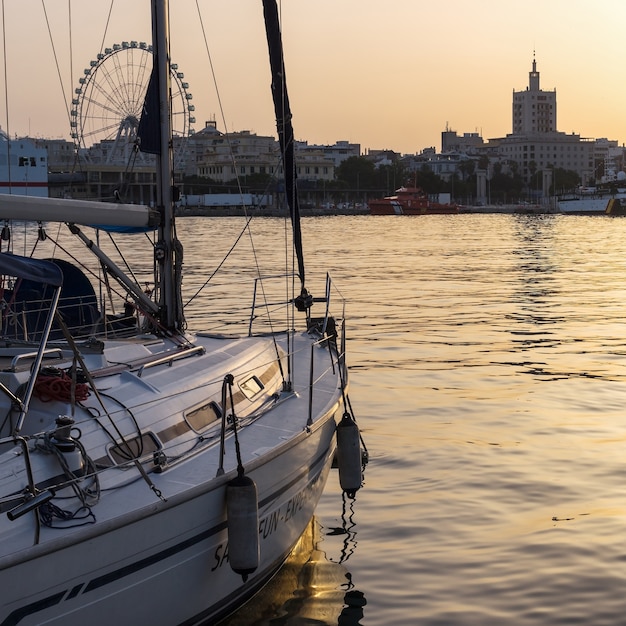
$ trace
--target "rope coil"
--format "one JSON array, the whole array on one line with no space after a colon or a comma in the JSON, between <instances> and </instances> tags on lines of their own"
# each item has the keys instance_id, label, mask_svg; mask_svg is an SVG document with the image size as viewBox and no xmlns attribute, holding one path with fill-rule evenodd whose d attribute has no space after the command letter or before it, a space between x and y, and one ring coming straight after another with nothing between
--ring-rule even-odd
<instances>
[{"instance_id":1,"label":"rope coil","mask_svg":"<svg viewBox=\"0 0 626 626\"><path fill-rule=\"evenodd\" d=\"M81 402L86 401L89 395L88 385L85 383L73 383L72 378L64 372L59 372L59 374L51 375L40 374L37 378L34 389L34 394L43 402L49 402L53 401L68 402L74 401Z\"/></svg>"}]
</instances>

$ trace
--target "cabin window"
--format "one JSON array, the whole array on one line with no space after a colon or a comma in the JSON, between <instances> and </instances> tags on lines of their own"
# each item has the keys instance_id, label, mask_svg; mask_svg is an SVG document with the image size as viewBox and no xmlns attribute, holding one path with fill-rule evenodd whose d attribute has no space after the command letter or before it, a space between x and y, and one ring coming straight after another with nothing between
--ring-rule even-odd
<instances>
[{"instance_id":1,"label":"cabin window","mask_svg":"<svg viewBox=\"0 0 626 626\"><path fill-rule=\"evenodd\" d=\"M125 439L125 443L117 444L108 449L109 455L116 465L120 465L128 462L132 460L151 455L161 447L155 436L150 433L145 433L140 436Z\"/></svg>"},{"instance_id":2,"label":"cabin window","mask_svg":"<svg viewBox=\"0 0 626 626\"><path fill-rule=\"evenodd\" d=\"M185 419L191 428L195 431L199 432L203 430L212 423L221 418L221 410L217 403L212 401L189 411L185 413Z\"/></svg>"},{"instance_id":3,"label":"cabin window","mask_svg":"<svg viewBox=\"0 0 626 626\"><path fill-rule=\"evenodd\" d=\"M251 377L239 383L239 388L249 400L253 399L256 395L262 391L264 387L260 380L255 376L251 376Z\"/></svg>"}]
</instances>

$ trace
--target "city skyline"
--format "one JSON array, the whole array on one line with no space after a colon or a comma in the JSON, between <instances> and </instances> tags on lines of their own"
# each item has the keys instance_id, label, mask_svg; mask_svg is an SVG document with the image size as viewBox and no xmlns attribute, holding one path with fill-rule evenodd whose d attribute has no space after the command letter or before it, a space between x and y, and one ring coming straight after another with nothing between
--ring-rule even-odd
<instances>
[{"instance_id":1,"label":"city skyline","mask_svg":"<svg viewBox=\"0 0 626 626\"><path fill-rule=\"evenodd\" d=\"M556 89L558 98L557 130L587 137L625 141L626 84L621 75L621 24L626 15L626 6L618 0L609 0L593 8L581 1L552 0L548 3L531 0L523 5L509 1L482 0L478 5L456 0L425 5L411 0L392 0L386 4L369 0L286 0L281 3L286 70L296 138L314 144L331 144L343 140L360 144L363 149L388 149L410 155L431 146L440 149L441 132L447 127L460 133L477 132L486 139L511 134L511 94L526 88L534 55L544 91ZM150 41L149 6L147 0L114 4L108 32L104 30L110 5L86 0L58 4L49 0L45 6L50 25L46 25L40 0L7 0L4 6L7 57L5 62L8 96L2 99L0 125L12 135L70 139L68 103L83 71L102 48L124 41ZM203 129L205 121L215 119L220 131L249 130L260 135L276 135L269 85L270 79L260 0L231 0L227 2L176 0L171 7L172 59L184 73L195 104L196 130ZM204 25L225 119L220 111L200 24ZM68 6L71 10L71 47Z\"/></svg>"}]
</instances>

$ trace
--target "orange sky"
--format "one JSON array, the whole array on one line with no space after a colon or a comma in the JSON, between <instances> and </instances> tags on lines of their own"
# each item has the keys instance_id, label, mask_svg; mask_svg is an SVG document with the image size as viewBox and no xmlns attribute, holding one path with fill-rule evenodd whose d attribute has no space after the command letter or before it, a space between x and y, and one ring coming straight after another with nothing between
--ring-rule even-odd
<instances>
[{"instance_id":1,"label":"orange sky","mask_svg":"<svg viewBox=\"0 0 626 626\"><path fill-rule=\"evenodd\" d=\"M412 154L432 145L440 149L440 133L447 125L458 132L480 132L486 139L511 133L511 92L526 88L534 50L543 89L557 89L558 130L588 137L606 137L625 143L626 79L623 58L626 1L606 0L598 4L580 0L475 0L448 0L444 2L415 0L282 0L283 32L287 74L296 137L314 143L333 143L339 139L360 143L363 150L385 148ZM4 0L5 61L7 94L0 105L0 125L12 134L69 138L69 100L81 74L102 47L130 40L149 41L148 0L116 0L107 32L105 26L110 5L108 0L44 0L50 26L46 24L41 0ZM227 130L242 130L275 135L261 0L171 0L172 54L190 85L199 130L207 119L217 119L218 128L224 130L197 10L199 6L215 71Z\"/></svg>"}]
</instances>

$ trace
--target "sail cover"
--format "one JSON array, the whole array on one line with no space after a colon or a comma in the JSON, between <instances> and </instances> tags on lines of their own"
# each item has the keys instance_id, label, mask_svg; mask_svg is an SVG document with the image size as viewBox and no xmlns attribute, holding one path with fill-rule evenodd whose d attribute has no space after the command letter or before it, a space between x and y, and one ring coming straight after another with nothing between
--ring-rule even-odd
<instances>
[{"instance_id":1,"label":"sail cover","mask_svg":"<svg viewBox=\"0 0 626 626\"><path fill-rule=\"evenodd\" d=\"M138 147L141 152L159 155L161 152L160 133L159 83L156 68L156 52L154 52L153 66L148 85L141 116L137 131L138 140Z\"/></svg>"},{"instance_id":2,"label":"sail cover","mask_svg":"<svg viewBox=\"0 0 626 626\"><path fill-rule=\"evenodd\" d=\"M0 253L0 274L46 284L56 287L62 286L63 276L61 269L52 262L24 257L7 253Z\"/></svg>"},{"instance_id":3,"label":"sail cover","mask_svg":"<svg viewBox=\"0 0 626 626\"><path fill-rule=\"evenodd\" d=\"M0 219L7 219L29 221L68 222L86 225L96 224L104 226L133 227L143 228L158 225L160 217L157 211L143 205L119 204L87 200L82 200L28 196L19 196L7 194L0 194Z\"/></svg>"}]
</instances>

